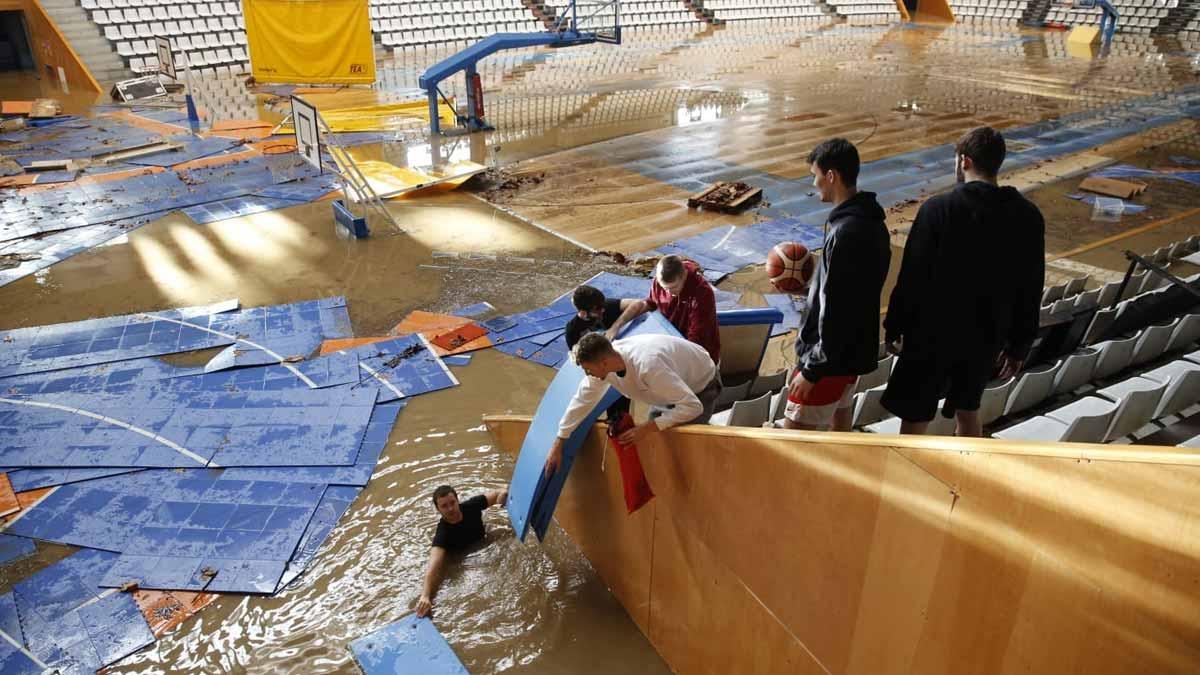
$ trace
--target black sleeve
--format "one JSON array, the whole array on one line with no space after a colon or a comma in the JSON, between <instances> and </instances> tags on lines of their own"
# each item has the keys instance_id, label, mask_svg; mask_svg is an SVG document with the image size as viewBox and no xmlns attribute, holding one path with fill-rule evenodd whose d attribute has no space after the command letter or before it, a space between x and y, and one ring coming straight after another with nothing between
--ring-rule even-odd
<instances>
[{"instance_id":1,"label":"black sleeve","mask_svg":"<svg viewBox=\"0 0 1200 675\"><path fill-rule=\"evenodd\" d=\"M890 343L902 337L911 328L917 304L928 298L925 280L934 263L936 248L934 232L937 217L933 202L928 201L919 209L905 244L898 278L890 296L887 313L884 320L885 340Z\"/></svg>"},{"instance_id":2,"label":"black sleeve","mask_svg":"<svg viewBox=\"0 0 1200 675\"><path fill-rule=\"evenodd\" d=\"M1024 360L1028 355L1039 328L1041 299L1045 281L1045 228L1043 216L1036 207L1030 204L1030 230L1020 251L1019 277L1015 279L1016 293L1012 307L1011 333L1006 353L1013 358Z\"/></svg>"},{"instance_id":3,"label":"black sleeve","mask_svg":"<svg viewBox=\"0 0 1200 675\"><path fill-rule=\"evenodd\" d=\"M611 327L622 314L621 304L622 300L616 297L611 299L606 299L604 310L602 317L602 325L606 330Z\"/></svg>"},{"instance_id":4,"label":"black sleeve","mask_svg":"<svg viewBox=\"0 0 1200 675\"><path fill-rule=\"evenodd\" d=\"M581 338L585 331L584 322L577 317L573 317L566 325L565 334L565 339L568 350L573 349L575 345Z\"/></svg>"}]
</instances>

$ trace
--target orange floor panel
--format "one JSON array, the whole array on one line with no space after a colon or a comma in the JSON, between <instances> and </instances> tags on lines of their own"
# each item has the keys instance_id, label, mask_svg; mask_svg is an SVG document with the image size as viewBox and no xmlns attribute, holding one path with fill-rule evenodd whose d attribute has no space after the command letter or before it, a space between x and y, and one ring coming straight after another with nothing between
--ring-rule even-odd
<instances>
[{"instance_id":1,"label":"orange floor panel","mask_svg":"<svg viewBox=\"0 0 1200 675\"><path fill-rule=\"evenodd\" d=\"M15 513L21 509L20 503L14 491L7 474L0 474L0 516L3 516Z\"/></svg>"},{"instance_id":2,"label":"orange floor panel","mask_svg":"<svg viewBox=\"0 0 1200 675\"><path fill-rule=\"evenodd\" d=\"M140 589L133 592L135 602L146 619L153 634L157 638L173 630L186 620L217 599L218 595L210 593L197 593L182 591L157 591Z\"/></svg>"},{"instance_id":3,"label":"orange floor panel","mask_svg":"<svg viewBox=\"0 0 1200 675\"><path fill-rule=\"evenodd\" d=\"M432 342L440 336L474 323L472 319L428 312L418 310L411 313L402 320L392 331L399 335L404 335L420 333ZM484 335L470 340L452 349L447 349L434 343L434 351L440 356L464 353L493 346L493 342Z\"/></svg>"}]
</instances>

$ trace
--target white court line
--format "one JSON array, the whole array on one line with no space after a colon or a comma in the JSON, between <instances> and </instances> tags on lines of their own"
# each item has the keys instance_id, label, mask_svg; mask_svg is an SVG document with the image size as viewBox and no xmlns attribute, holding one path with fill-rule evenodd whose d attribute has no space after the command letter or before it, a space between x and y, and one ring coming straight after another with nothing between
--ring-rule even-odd
<instances>
[{"instance_id":1,"label":"white court line","mask_svg":"<svg viewBox=\"0 0 1200 675\"><path fill-rule=\"evenodd\" d=\"M359 367L368 373L374 378L388 388L400 398L404 398L407 396L390 382L381 374L377 371L370 367L360 361L359 363Z\"/></svg>"},{"instance_id":2,"label":"white court line","mask_svg":"<svg viewBox=\"0 0 1200 675\"><path fill-rule=\"evenodd\" d=\"M0 531L5 531L19 520L31 510L59 489L60 486L54 486L30 505L17 512L15 516L0 526Z\"/></svg>"},{"instance_id":3,"label":"white court line","mask_svg":"<svg viewBox=\"0 0 1200 675\"><path fill-rule=\"evenodd\" d=\"M45 671L50 669L48 666L6 632L0 629L0 637L26 656L36 665Z\"/></svg>"},{"instance_id":4,"label":"white court line","mask_svg":"<svg viewBox=\"0 0 1200 675\"><path fill-rule=\"evenodd\" d=\"M716 244L711 248L714 250L721 248L727 241L737 229L737 226L730 226L729 232Z\"/></svg>"},{"instance_id":5,"label":"white court line","mask_svg":"<svg viewBox=\"0 0 1200 675\"><path fill-rule=\"evenodd\" d=\"M308 386L313 389L319 388L316 383L297 369L282 356L270 349L255 342L206 327L180 320L143 313L137 315L152 320L165 321L217 335L262 351L278 361L280 365L288 369Z\"/></svg>"},{"instance_id":6,"label":"white court line","mask_svg":"<svg viewBox=\"0 0 1200 675\"><path fill-rule=\"evenodd\" d=\"M162 437L151 431L135 426L123 421L85 410L57 404L37 401L0 398L0 402L15 405L52 409L76 414L98 420L140 434L172 449L204 466L219 468L218 465L168 439Z\"/></svg>"},{"instance_id":7,"label":"white court line","mask_svg":"<svg viewBox=\"0 0 1200 675\"><path fill-rule=\"evenodd\" d=\"M422 334L417 334L426 348L440 366L443 371L454 384L455 386L459 386L460 383L447 366L438 355L430 341Z\"/></svg>"}]
</instances>

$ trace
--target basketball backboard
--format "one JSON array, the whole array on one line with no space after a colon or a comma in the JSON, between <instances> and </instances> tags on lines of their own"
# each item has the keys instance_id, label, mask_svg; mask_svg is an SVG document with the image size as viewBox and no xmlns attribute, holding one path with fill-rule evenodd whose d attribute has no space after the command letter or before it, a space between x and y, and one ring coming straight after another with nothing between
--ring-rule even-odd
<instances>
[{"instance_id":1,"label":"basketball backboard","mask_svg":"<svg viewBox=\"0 0 1200 675\"><path fill-rule=\"evenodd\" d=\"M321 158L320 135L318 112L316 108L300 97L291 96L292 124L295 131L297 146L297 152L310 164L320 170L322 169Z\"/></svg>"},{"instance_id":2,"label":"basketball backboard","mask_svg":"<svg viewBox=\"0 0 1200 675\"><path fill-rule=\"evenodd\" d=\"M157 50L158 64L158 73L176 80L176 70L170 40L164 37L159 36L155 38Z\"/></svg>"}]
</instances>

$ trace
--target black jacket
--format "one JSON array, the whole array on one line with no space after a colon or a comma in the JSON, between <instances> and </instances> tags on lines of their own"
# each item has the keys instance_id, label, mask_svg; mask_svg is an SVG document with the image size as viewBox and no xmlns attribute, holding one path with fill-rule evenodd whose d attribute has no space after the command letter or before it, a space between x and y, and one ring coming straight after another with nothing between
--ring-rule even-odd
<instances>
[{"instance_id":1,"label":"black jacket","mask_svg":"<svg viewBox=\"0 0 1200 675\"><path fill-rule=\"evenodd\" d=\"M885 214L872 192L860 192L834 209L828 217L829 233L809 293L809 307L795 345L799 366L805 378L814 382L825 376L861 375L875 370L878 358L880 297L888 271L891 253L889 235L885 225Z\"/></svg>"},{"instance_id":2,"label":"black jacket","mask_svg":"<svg viewBox=\"0 0 1200 675\"><path fill-rule=\"evenodd\" d=\"M919 210L905 247L899 278L891 296L884 326L889 343L903 337L903 351L937 359L1005 352L1014 358L1025 359L1037 334L1044 279L1044 220L1039 210L1013 187L1001 187L975 180L926 201Z\"/></svg>"}]
</instances>

